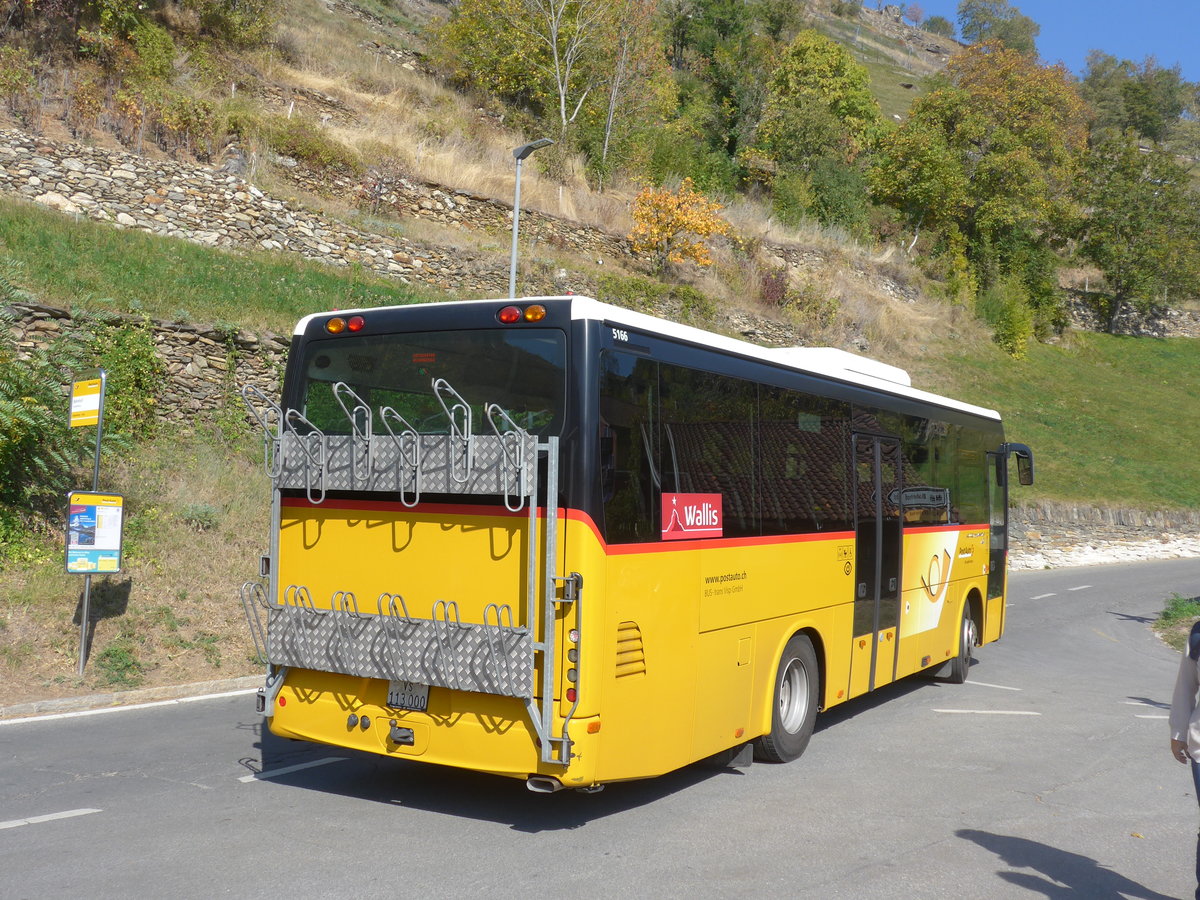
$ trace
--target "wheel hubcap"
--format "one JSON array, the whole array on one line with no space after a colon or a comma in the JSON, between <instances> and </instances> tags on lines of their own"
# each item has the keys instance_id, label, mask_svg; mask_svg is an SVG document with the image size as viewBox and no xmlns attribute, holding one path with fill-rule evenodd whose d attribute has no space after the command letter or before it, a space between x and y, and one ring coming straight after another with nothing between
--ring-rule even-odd
<instances>
[{"instance_id":1,"label":"wheel hubcap","mask_svg":"<svg viewBox=\"0 0 1200 900\"><path fill-rule=\"evenodd\" d=\"M779 695L779 719L784 729L789 733L796 733L801 727L806 717L808 702L808 673L799 660L793 659L789 663L781 679Z\"/></svg>"}]
</instances>

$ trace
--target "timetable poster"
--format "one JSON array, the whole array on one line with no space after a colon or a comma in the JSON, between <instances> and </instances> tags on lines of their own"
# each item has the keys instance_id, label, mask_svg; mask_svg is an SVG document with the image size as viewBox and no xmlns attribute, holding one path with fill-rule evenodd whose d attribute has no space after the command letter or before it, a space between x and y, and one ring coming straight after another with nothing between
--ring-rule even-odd
<instances>
[{"instance_id":1,"label":"timetable poster","mask_svg":"<svg viewBox=\"0 0 1200 900\"><path fill-rule=\"evenodd\" d=\"M72 492L68 498L66 569L68 573L81 574L116 573L120 571L123 518L123 497L118 495L78 492Z\"/></svg>"}]
</instances>

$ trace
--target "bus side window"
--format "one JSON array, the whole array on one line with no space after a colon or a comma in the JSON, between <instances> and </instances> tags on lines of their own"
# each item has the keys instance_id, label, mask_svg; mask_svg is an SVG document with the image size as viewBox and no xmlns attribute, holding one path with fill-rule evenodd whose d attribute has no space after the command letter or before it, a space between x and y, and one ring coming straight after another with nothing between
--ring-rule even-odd
<instances>
[{"instance_id":1,"label":"bus side window","mask_svg":"<svg viewBox=\"0 0 1200 900\"><path fill-rule=\"evenodd\" d=\"M654 456L658 446L658 363L628 354L606 350L601 355L599 412L602 423L598 434L605 537L609 543L643 542L657 539L659 513L655 480Z\"/></svg>"}]
</instances>

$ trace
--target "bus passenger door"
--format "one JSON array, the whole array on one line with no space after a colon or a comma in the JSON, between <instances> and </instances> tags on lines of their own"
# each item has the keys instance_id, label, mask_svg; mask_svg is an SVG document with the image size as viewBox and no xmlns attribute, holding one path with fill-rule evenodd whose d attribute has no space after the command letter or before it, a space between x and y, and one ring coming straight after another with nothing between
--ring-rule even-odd
<instances>
[{"instance_id":1,"label":"bus passenger door","mask_svg":"<svg viewBox=\"0 0 1200 900\"><path fill-rule=\"evenodd\" d=\"M853 440L855 467L856 570L850 696L855 696L895 680L899 629L900 569L902 552L902 524L900 514L902 468L899 442L895 439L855 433Z\"/></svg>"}]
</instances>

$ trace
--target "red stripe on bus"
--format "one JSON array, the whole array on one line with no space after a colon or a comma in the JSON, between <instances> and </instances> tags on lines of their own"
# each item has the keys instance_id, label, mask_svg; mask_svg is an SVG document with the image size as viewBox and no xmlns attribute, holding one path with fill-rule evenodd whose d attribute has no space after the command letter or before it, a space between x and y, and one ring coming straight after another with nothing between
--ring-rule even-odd
<instances>
[{"instance_id":1,"label":"red stripe on bus","mask_svg":"<svg viewBox=\"0 0 1200 900\"><path fill-rule=\"evenodd\" d=\"M589 529L608 554L617 555L708 548L722 548L832 540L854 539L854 532L837 532L759 537L684 540L678 541L617 544L608 544L601 535L598 527L590 515L581 510L559 508L559 518L577 522ZM362 513L381 512L398 512L416 515L440 514L506 518L524 518L528 516L528 510L513 512L501 507L473 505L424 503L410 508L397 501L378 501L351 499L328 499L318 505L302 497L286 497L281 499L281 506L293 509L332 509ZM538 518L545 518L545 508L537 507Z\"/></svg>"},{"instance_id":2,"label":"red stripe on bus","mask_svg":"<svg viewBox=\"0 0 1200 900\"><path fill-rule=\"evenodd\" d=\"M904 534L922 534L931 533L954 532L977 530L989 530L989 526L985 524L957 524L952 525L905 527Z\"/></svg>"}]
</instances>

